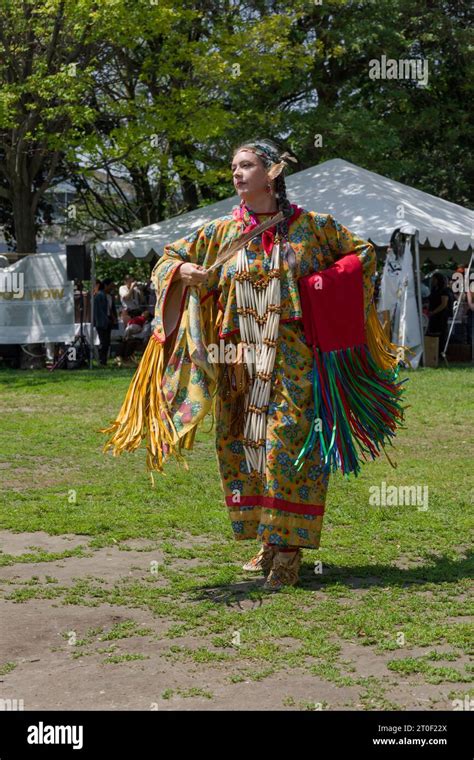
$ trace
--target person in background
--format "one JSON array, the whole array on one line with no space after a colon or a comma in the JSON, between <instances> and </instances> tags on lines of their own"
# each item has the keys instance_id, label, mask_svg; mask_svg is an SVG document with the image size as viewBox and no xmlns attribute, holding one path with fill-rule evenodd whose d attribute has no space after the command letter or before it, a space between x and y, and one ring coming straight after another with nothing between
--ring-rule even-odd
<instances>
[{"instance_id":1,"label":"person in background","mask_svg":"<svg viewBox=\"0 0 474 760\"><path fill-rule=\"evenodd\" d=\"M106 366L110 344L111 331L118 324L117 314L113 296L115 286L112 278L105 278L98 286L97 292L94 298L94 323L98 333L100 342L99 351L99 361L102 366Z\"/></svg>"},{"instance_id":2,"label":"person in background","mask_svg":"<svg viewBox=\"0 0 474 760\"><path fill-rule=\"evenodd\" d=\"M143 295L134 278L130 275L126 275L124 279L124 284L120 286L119 291L120 300L122 309L121 317L125 328L129 321L130 317L138 316L144 304L144 300Z\"/></svg>"},{"instance_id":3,"label":"person in background","mask_svg":"<svg viewBox=\"0 0 474 760\"><path fill-rule=\"evenodd\" d=\"M144 293L146 301L147 307L154 314L156 303L156 293L154 284L150 278L145 286Z\"/></svg>"},{"instance_id":4,"label":"person in background","mask_svg":"<svg viewBox=\"0 0 474 760\"><path fill-rule=\"evenodd\" d=\"M431 287L429 301L429 315L428 335L435 335L439 336L439 347L438 352L441 356L446 341L448 326L450 295L450 290L447 286L446 279L440 272L436 272L432 275L431 282Z\"/></svg>"},{"instance_id":5,"label":"person in background","mask_svg":"<svg viewBox=\"0 0 474 760\"><path fill-rule=\"evenodd\" d=\"M118 366L122 366L126 362L130 360L136 364L133 355L136 350L146 347L151 334L151 326L152 314L147 308L140 316L132 317L129 321L125 330L124 340L118 350L115 362Z\"/></svg>"},{"instance_id":6,"label":"person in background","mask_svg":"<svg viewBox=\"0 0 474 760\"><path fill-rule=\"evenodd\" d=\"M143 338L148 336L146 334L151 332L150 330L146 331L152 319L152 314L150 310L146 309L138 316L132 317L129 322L125 331L126 338L133 336Z\"/></svg>"},{"instance_id":7,"label":"person in background","mask_svg":"<svg viewBox=\"0 0 474 760\"><path fill-rule=\"evenodd\" d=\"M429 299L430 293L430 289L425 283L421 282L421 286L420 289L422 301L428 301Z\"/></svg>"}]
</instances>

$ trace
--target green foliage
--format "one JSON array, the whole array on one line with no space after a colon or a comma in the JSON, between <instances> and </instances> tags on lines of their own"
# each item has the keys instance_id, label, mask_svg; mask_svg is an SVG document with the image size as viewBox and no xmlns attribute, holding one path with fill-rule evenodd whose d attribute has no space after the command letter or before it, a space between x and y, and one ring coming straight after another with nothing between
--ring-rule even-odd
<instances>
[{"instance_id":1,"label":"green foliage","mask_svg":"<svg viewBox=\"0 0 474 760\"><path fill-rule=\"evenodd\" d=\"M115 283L122 284L125 275L130 274L139 281L146 282L149 278L153 264L137 259L133 261L127 262L119 260L113 260L103 256L96 257L96 279L101 280L105 278L112 278Z\"/></svg>"},{"instance_id":2,"label":"green foliage","mask_svg":"<svg viewBox=\"0 0 474 760\"><path fill-rule=\"evenodd\" d=\"M329 0L319 5L305 0L234 3L223 0L207 3L137 0L45 0L16 3L0 2L0 135L3 147L0 151L0 214L3 221L13 214L12 234L26 233L21 245L34 245L35 226L41 225L37 210L48 187L66 176L77 188L76 215L70 231L88 232L95 240L155 222L233 194L229 165L234 146L259 134L274 138L298 155L300 170L337 156L457 203L473 203L467 175L472 164L470 109L473 77L467 6L454 0L390 0ZM397 59L417 58L429 62L428 85L409 80L370 79L369 62L382 56ZM314 141L321 134L322 147Z\"/></svg>"}]
</instances>

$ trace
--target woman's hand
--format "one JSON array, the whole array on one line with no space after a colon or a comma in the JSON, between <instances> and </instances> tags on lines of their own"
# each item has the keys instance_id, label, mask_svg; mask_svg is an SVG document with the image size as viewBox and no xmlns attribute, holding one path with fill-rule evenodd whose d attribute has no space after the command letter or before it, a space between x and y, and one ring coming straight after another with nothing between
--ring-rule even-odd
<instances>
[{"instance_id":1,"label":"woman's hand","mask_svg":"<svg viewBox=\"0 0 474 760\"><path fill-rule=\"evenodd\" d=\"M186 262L180 266L178 271L176 274L176 278L181 280L185 286L200 286L207 278L207 270L202 266L190 262Z\"/></svg>"}]
</instances>

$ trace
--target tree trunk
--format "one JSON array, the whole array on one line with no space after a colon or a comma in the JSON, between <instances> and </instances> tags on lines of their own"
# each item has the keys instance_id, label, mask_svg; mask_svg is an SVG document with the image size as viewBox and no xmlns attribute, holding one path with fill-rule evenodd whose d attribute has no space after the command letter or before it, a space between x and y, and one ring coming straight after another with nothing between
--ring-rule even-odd
<instances>
[{"instance_id":1,"label":"tree trunk","mask_svg":"<svg viewBox=\"0 0 474 760\"><path fill-rule=\"evenodd\" d=\"M181 185L183 196L184 202L186 209L190 211L196 209L199 203L199 199L194 181L187 178L181 179Z\"/></svg>"},{"instance_id":2,"label":"tree trunk","mask_svg":"<svg viewBox=\"0 0 474 760\"><path fill-rule=\"evenodd\" d=\"M37 253L35 213L32 208L33 204L33 194L29 188L22 184L16 184L13 188L11 198L17 253Z\"/></svg>"}]
</instances>

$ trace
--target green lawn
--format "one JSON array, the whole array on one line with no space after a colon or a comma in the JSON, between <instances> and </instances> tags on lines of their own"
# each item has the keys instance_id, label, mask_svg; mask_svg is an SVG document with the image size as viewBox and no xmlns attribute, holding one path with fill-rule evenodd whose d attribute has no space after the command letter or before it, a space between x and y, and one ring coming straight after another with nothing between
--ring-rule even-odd
<instances>
[{"instance_id":1,"label":"green lawn","mask_svg":"<svg viewBox=\"0 0 474 760\"><path fill-rule=\"evenodd\" d=\"M403 684L426 688L426 707L446 707L446 700L470 694L472 641L471 559L474 489L472 474L474 374L469 366L409 372L406 424L390 454L399 466L393 470L385 459L366 465L358 479L332 476L320 551L305 550L301 585L272 595L263 595L258 584L240 570L241 563L255 551L256 543L233 541L219 480L213 438L207 422L198 433L194 451L188 454L189 471L169 462L164 475L156 475L153 489L145 469L144 451L116 458L102 453L104 438L97 430L114 418L128 386L132 371L115 369L72 372L0 372L0 529L4 531L44 531L51 535L78 534L85 537L81 545L58 555L38 548L19 554L0 553L0 566L51 563L63 557L92 556L102 547L117 546L127 552L131 538L158 542L166 560L137 579L124 576L107 585L91 575L60 584L52 575L48 582L0 580L1 597L26 604L35 599L52 599L61 606L110 604L145 609L167 620L170 645L164 656L184 666L222 665L222 680L233 685L247 679L259 681L296 668L341 687L358 686L358 705L366 709L388 709L403 706ZM428 487L429 507L425 512L414 506L372 506L369 502L370 486L390 485ZM378 658L380 668L374 676L347 656L349 646ZM311 703L295 699L288 685L285 706L312 710ZM78 658L97 643L94 632L77 647ZM110 667L124 667L122 654L108 660ZM5 661L0 668L11 675L16 664ZM201 642L197 647L185 644L190 634ZM201 698L211 701L213 695L203 686ZM315 572L314 561L322 561L322 572Z\"/></svg>"}]
</instances>

